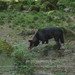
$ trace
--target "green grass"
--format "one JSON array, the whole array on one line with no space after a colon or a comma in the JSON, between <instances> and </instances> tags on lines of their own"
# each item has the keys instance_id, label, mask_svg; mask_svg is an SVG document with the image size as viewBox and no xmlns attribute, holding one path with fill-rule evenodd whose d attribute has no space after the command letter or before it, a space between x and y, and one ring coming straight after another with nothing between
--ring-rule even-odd
<instances>
[{"instance_id":1,"label":"green grass","mask_svg":"<svg viewBox=\"0 0 75 75\"><path fill-rule=\"evenodd\" d=\"M68 25L69 27L70 21L69 23L69 18L67 19L68 21L67 23L66 19L64 14L63 16L63 12L59 11L53 11L49 12L51 11L47 12L42 12L44 11L37 12L31 11L33 12L25 13L14 11L15 12L10 12L4 11L6 12L0 12L0 25L7 24L9 23L9 27L11 23L12 28L13 27L17 26L24 27L37 28L37 29L47 26L59 26L63 24L64 26L64 23Z\"/></svg>"},{"instance_id":2,"label":"green grass","mask_svg":"<svg viewBox=\"0 0 75 75\"><path fill-rule=\"evenodd\" d=\"M67 75L65 73L61 72L56 72L55 75Z\"/></svg>"},{"instance_id":3,"label":"green grass","mask_svg":"<svg viewBox=\"0 0 75 75\"><path fill-rule=\"evenodd\" d=\"M6 56L5 54L0 54L0 73L5 72L3 71L8 71L12 70L13 65L14 63L14 59Z\"/></svg>"},{"instance_id":4,"label":"green grass","mask_svg":"<svg viewBox=\"0 0 75 75\"><path fill-rule=\"evenodd\" d=\"M15 12L2 11L4 12L0 12L0 29L3 29L2 25L7 25L7 26L15 31L15 33L19 33L23 30L22 29L27 27L31 29L38 29L48 26L65 26L70 28L75 31L75 25L67 16L67 19L64 17L68 15L64 14L64 12L58 11L45 12L39 11L41 12L34 12L34 11L26 13L14 11ZM13 66L14 61L13 58L6 57L0 54L0 66ZM63 63L59 60L57 60L57 61L51 64L49 62L48 66L56 66L60 64L61 66L62 64ZM13 68L9 67L1 67L0 70L0 72L5 71L7 71ZM57 73L54 74L56 75L65 75L65 74L61 72L57 72ZM69 44L65 45L67 46L67 49L72 49L72 48ZM10 33L9 36L12 36ZM17 40L14 41L19 42ZM73 13L72 15L74 16ZM2 53L1 51L0 53ZM74 59L71 60L74 60L75 61Z\"/></svg>"}]
</instances>

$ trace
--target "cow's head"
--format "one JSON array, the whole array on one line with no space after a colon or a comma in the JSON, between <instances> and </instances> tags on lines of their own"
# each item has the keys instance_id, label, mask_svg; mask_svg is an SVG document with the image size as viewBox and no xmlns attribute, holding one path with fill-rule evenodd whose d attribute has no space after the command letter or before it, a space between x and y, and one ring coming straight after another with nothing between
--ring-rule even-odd
<instances>
[{"instance_id":1,"label":"cow's head","mask_svg":"<svg viewBox=\"0 0 75 75\"><path fill-rule=\"evenodd\" d=\"M29 40L30 43L29 48L30 49L38 45L39 44L39 40L35 39L37 40Z\"/></svg>"}]
</instances>

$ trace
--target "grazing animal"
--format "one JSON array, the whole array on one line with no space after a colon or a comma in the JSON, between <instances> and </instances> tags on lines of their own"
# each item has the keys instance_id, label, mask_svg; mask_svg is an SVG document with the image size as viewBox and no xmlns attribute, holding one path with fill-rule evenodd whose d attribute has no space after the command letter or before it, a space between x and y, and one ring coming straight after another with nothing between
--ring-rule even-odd
<instances>
[{"instance_id":1,"label":"grazing animal","mask_svg":"<svg viewBox=\"0 0 75 75\"><path fill-rule=\"evenodd\" d=\"M48 44L49 39L54 38L54 39L58 45L58 51L60 49L61 45L60 43L63 43L64 45L64 41L63 32L61 28L54 26L50 26L52 27L48 27L41 29L38 30L32 40L29 40L30 44L29 48L31 49L33 47L37 46L40 42L41 40L43 45L44 43Z\"/></svg>"}]
</instances>

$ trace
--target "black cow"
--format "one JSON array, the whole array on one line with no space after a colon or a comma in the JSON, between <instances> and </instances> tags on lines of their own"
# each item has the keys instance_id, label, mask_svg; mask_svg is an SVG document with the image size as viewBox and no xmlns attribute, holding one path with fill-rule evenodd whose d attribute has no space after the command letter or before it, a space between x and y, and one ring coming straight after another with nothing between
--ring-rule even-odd
<instances>
[{"instance_id":1,"label":"black cow","mask_svg":"<svg viewBox=\"0 0 75 75\"><path fill-rule=\"evenodd\" d=\"M58 50L59 50L61 46L60 42L64 44L64 41L63 32L61 28L53 26L49 27L48 27L41 29L39 29L35 35L32 40L29 40L30 44L29 48L31 49L32 47L37 46L40 42L41 40L43 45L46 41L46 45L47 44L49 39L54 38L54 39L58 45Z\"/></svg>"}]
</instances>

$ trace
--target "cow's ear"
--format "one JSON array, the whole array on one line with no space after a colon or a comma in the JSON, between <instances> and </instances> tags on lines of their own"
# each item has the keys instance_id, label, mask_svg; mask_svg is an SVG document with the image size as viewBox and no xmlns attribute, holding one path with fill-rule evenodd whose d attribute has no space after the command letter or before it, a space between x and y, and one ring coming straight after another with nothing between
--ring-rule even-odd
<instances>
[{"instance_id":1,"label":"cow's ear","mask_svg":"<svg viewBox=\"0 0 75 75\"><path fill-rule=\"evenodd\" d=\"M29 40L29 42L32 42L32 40Z\"/></svg>"}]
</instances>

